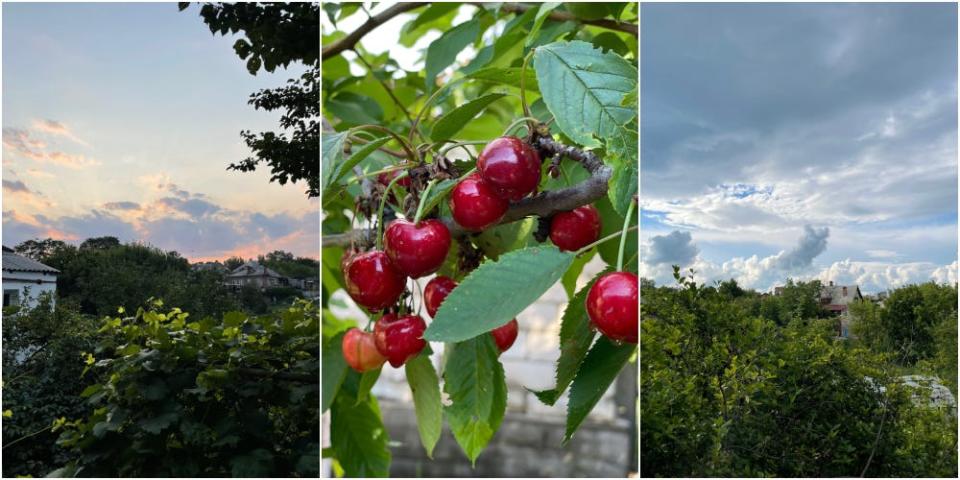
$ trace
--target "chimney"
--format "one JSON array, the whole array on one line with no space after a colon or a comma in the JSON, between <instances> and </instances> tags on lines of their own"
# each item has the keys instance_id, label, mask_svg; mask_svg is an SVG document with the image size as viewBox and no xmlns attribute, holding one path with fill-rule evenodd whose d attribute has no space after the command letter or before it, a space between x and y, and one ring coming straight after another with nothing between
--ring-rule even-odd
<instances>
[{"instance_id":1,"label":"chimney","mask_svg":"<svg viewBox=\"0 0 960 480\"><path fill-rule=\"evenodd\" d=\"M829 285L830 287L834 286L834 282L831 280L830 282L829 280Z\"/></svg>"}]
</instances>

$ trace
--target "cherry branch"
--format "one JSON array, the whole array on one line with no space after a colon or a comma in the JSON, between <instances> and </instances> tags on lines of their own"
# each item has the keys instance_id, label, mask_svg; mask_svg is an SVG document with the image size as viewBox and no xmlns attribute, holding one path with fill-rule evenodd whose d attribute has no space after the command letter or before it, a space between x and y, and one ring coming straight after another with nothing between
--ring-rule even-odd
<instances>
[{"instance_id":1,"label":"cherry branch","mask_svg":"<svg viewBox=\"0 0 960 480\"><path fill-rule=\"evenodd\" d=\"M565 156L582 164L591 175L588 179L574 186L563 189L543 192L537 195L523 199L511 205L499 223L504 224L515 222L531 216L546 217L562 211L568 211L593 202L607 194L608 182L612 173L611 169L602 163L594 153L561 144L548 136L539 136L534 140L534 144L542 152L552 155ZM361 243L372 244L376 233L376 229L355 229L344 233L322 236L322 247L343 246L353 243ZM459 226L452 218L445 217L440 219L448 228L452 236L459 237L472 233Z\"/></svg>"},{"instance_id":2,"label":"cherry branch","mask_svg":"<svg viewBox=\"0 0 960 480\"><path fill-rule=\"evenodd\" d=\"M567 21L572 21L580 23L628 33L636 37L638 36L638 26L635 24L607 19L591 20L587 20L578 18L569 12L555 10L548 14L548 18L554 21L562 22ZM539 8L539 4L534 4L533 6L516 3L504 3L501 7L502 11L513 13L522 14L531 8ZM475 6L480 3L474 3Z\"/></svg>"},{"instance_id":3,"label":"cherry branch","mask_svg":"<svg viewBox=\"0 0 960 480\"><path fill-rule=\"evenodd\" d=\"M355 46L365 35L399 14L418 8L428 4L425 2L412 2L410 3L398 3L388 8L382 12L367 19L367 21L355 30L342 39L338 40L323 48L322 53L322 61L336 56L347 50L352 50Z\"/></svg>"}]
</instances>

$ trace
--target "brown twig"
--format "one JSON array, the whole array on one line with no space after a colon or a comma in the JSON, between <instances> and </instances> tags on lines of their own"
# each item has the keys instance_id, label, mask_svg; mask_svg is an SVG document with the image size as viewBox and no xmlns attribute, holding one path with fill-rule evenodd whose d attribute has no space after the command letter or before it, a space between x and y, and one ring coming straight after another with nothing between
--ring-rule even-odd
<instances>
[{"instance_id":1,"label":"brown twig","mask_svg":"<svg viewBox=\"0 0 960 480\"><path fill-rule=\"evenodd\" d=\"M399 14L418 8L427 4L426 2L412 2L408 3L398 3L388 8L382 12L367 19L367 21L355 30L342 39L338 40L323 48L322 53L322 60L326 60L341 54L344 51L353 49L358 42L368 33Z\"/></svg>"},{"instance_id":2,"label":"brown twig","mask_svg":"<svg viewBox=\"0 0 960 480\"><path fill-rule=\"evenodd\" d=\"M536 139L536 144L540 150L557 155L563 155L581 163L591 174L590 178L572 187L551 191L546 191L512 204L499 223L503 224L515 222L531 216L549 216L557 212L566 211L591 203L606 195L609 181L612 171L599 160L593 153L560 144L547 135ZM369 242L375 234L375 229L356 229L343 233L322 236L322 247L349 245L353 242ZM461 227L450 217L441 218L455 238L471 233Z\"/></svg>"},{"instance_id":3,"label":"brown twig","mask_svg":"<svg viewBox=\"0 0 960 480\"><path fill-rule=\"evenodd\" d=\"M638 26L635 24L606 19L592 20L579 19L569 12L563 11L552 11L548 16L549 19L560 22L569 21L574 21L580 23L628 33L636 37L638 36ZM515 3L505 3L501 6L501 10L513 13L522 14L531 8L539 8L538 4L533 6Z\"/></svg>"}]
</instances>

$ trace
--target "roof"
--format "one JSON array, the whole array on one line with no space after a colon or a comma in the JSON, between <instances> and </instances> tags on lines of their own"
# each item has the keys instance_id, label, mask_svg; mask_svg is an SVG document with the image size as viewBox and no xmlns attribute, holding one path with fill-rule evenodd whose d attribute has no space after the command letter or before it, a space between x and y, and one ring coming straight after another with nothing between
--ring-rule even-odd
<instances>
[{"instance_id":1,"label":"roof","mask_svg":"<svg viewBox=\"0 0 960 480\"><path fill-rule=\"evenodd\" d=\"M2 269L6 271L11 271L53 273L59 273L59 271L37 261L16 253L7 247L3 247L2 265Z\"/></svg>"},{"instance_id":2,"label":"roof","mask_svg":"<svg viewBox=\"0 0 960 480\"><path fill-rule=\"evenodd\" d=\"M848 297L862 299L862 295L859 289L858 285L831 285L822 285L821 290L820 297L838 300L844 298L843 291L846 289Z\"/></svg>"},{"instance_id":3,"label":"roof","mask_svg":"<svg viewBox=\"0 0 960 480\"><path fill-rule=\"evenodd\" d=\"M262 265L255 261L249 261L233 270L227 277L241 277L264 276L280 278L283 277L275 271Z\"/></svg>"}]
</instances>

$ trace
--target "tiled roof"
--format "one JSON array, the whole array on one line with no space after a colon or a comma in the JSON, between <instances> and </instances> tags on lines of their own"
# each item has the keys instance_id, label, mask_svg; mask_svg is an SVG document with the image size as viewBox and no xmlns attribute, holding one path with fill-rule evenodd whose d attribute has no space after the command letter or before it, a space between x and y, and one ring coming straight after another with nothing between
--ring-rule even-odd
<instances>
[{"instance_id":1,"label":"tiled roof","mask_svg":"<svg viewBox=\"0 0 960 480\"><path fill-rule=\"evenodd\" d=\"M229 277L267 276L279 278L282 276L274 271L254 261L250 261L233 270L228 276Z\"/></svg>"},{"instance_id":2,"label":"tiled roof","mask_svg":"<svg viewBox=\"0 0 960 480\"><path fill-rule=\"evenodd\" d=\"M16 253L5 247L4 246L2 260L2 269L6 271L38 272L59 273L59 271L32 259Z\"/></svg>"}]
</instances>

